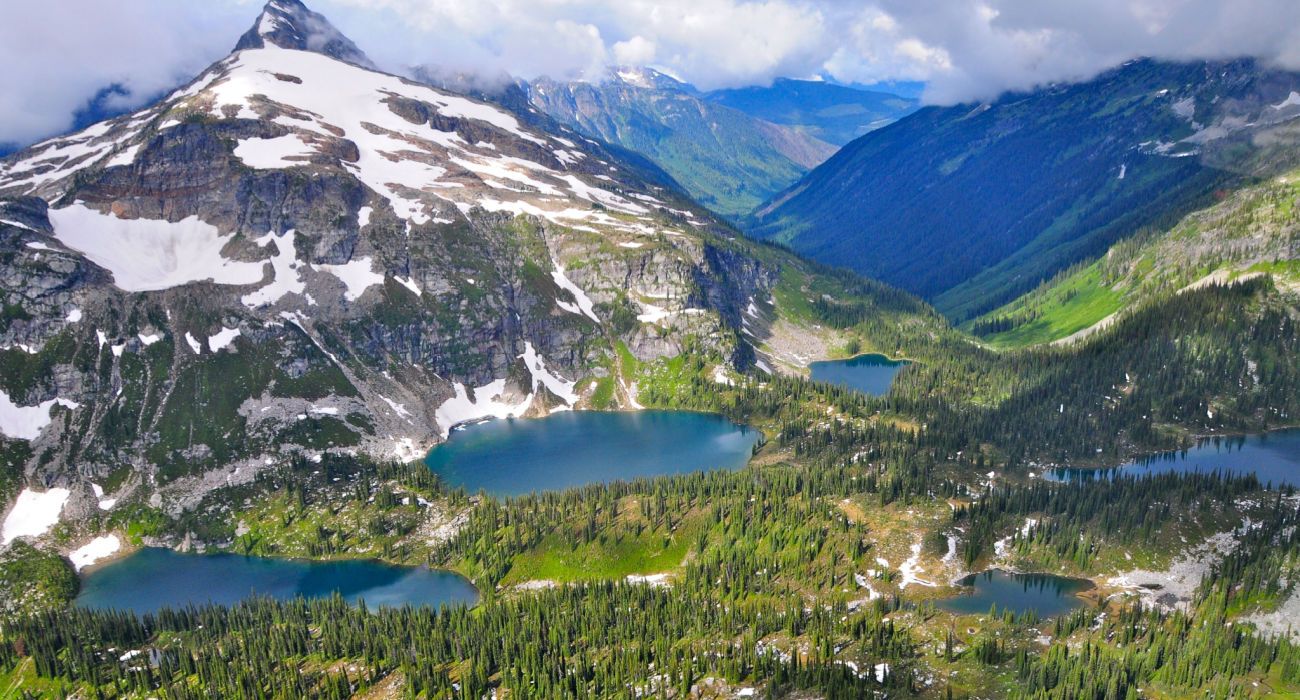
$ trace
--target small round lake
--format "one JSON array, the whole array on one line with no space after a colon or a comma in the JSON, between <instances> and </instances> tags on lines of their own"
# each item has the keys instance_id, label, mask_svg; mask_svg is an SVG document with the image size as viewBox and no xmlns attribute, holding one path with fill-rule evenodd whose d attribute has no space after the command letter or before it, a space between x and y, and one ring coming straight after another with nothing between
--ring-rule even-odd
<instances>
[{"instance_id":1,"label":"small round lake","mask_svg":"<svg viewBox=\"0 0 1300 700\"><path fill-rule=\"evenodd\" d=\"M863 354L845 360L823 361L810 363L811 380L830 383L874 396L882 396L888 393L896 374L910 362L903 360L892 360L882 354Z\"/></svg>"},{"instance_id":2,"label":"small round lake","mask_svg":"<svg viewBox=\"0 0 1300 700\"><path fill-rule=\"evenodd\" d=\"M1048 476L1057 480L1082 481L1119 475L1132 476L1143 476L1173 472L1182 473L1221 471L1239 475L1254 474L1262 484L1300 486L1300 429L1290 429L1256 435L1211 438L1190 449L1159 454L1114 468L1097 470L1071 468L1052 470Z\"/></svg>"},{"instance_id":3,"label":"small round lake","mask_svg":"<svg viewBox=\"0 0 1300 700\"><path fill-rule=\"evenodd\" d=\"M938 602L939 607L958 614L982 614L988 612L992 605L996 605L998 611L1009 610L1020 615L1033 609L1040 618L1054 617L1084 605L1078 594L1091 589L1093 584L1085 580L1038 573L1020 574L995 569L966 576L959 583L966 588L963 593Z\"/></svg>"},{"instance_id":4,"label":"small round lake","mask_svg":"<svg viewBox=\"0 0 1300 700\"><path fill-rule=\"evenodd\" d=\"M280 599L329 597L336 592L352 603L362 599L370 607L412 605L475 604L478 592L466 579L454 573L418 567L401 567L373 561L316 561L242 556L233 554L183 554L160 548L145 548L93 571L83 579L81 591L73 603L79 607L128 609L140 613L154 612L161 608L211 603L230 605L255 595Z\"/></svg>"},{"instance_id":5,"label":"small round lake","mask_svg":"<svg viewBox=\"0 0 1300 700\"><path fill-rule=\"evenodd\" d=\"M481 489L497 496L515 496L537 491L556 490L596 483L716 469L738 469L747 464L761 433L713 414L677 411L604 412L582 411L557 413L542 419L499 419L468 425L452 431L449 441L435 447L426 458L427 465L445 481L474 493Z\"/></svg>"}]
</instances>

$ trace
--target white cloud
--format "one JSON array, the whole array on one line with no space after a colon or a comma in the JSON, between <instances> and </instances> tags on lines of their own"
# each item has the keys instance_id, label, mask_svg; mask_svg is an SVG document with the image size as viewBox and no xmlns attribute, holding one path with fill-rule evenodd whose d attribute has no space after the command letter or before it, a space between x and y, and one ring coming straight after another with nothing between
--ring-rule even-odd
<instances>
[{"instance_id":1,"label":"white cloud","mask_svg":"<svg viewBox=\"0 0 1300 700\"><path fill-rule=\"evenodd\" d=\"M654 42L638 35L626 40L615 43L612 48L614 58L617 64L631 66L642 66L654 64L656 56L656 46Z\"/></svg>"},{"instance_id":2,"label":"white cloud","mask_svg":"<svg viewBox=\"0 0 1300 700\"><path fill-rule=\"evenodd\" d=\"M381 66L400 73L412 66L437 66L440 72L498 79L502 75L598 79L610 64L652 64L706 89L765 83L778 76L828 75L844 81L923 80L929 83L927 100L941 102L991 98L1003 90L1084 77L1136 56L1176 59L1252 56L1300 70L1300 2L1287 0L871 0L865 3L836 0L314 0L308 4L326 15ZM123 83L132 95L112 99L132 105L183 80L226 53L257 15L255 0L46 0L0 3L0 59L10 68L0 73L0 140L26 141L66 129L76 108L106 84Z\"/></svg>"},{"instance_id":3,"label":"white cloud","mask_svg":"<svg viewBox=\"0 0 1300 700\"><path fill-rule=\"evenodd\" d=\"M877 0L854 24L852 48L839 56L837 77L847 79L858 73L870 78L894 70L902 76L928 80L927 100L941 103L990 98L1007 89L1027 89L1047 82L1082 79L1129 59L1144 56L1175 60L1231 58L1250 55L1285 68L1300 69L1300 3L1288 0L950 0L917 3L910 0ZM868 20L872 13L885 13L892 21L882 25Z\"/></svg>"},{"instance_id":4,"label":"white cloud","mask_svg":"<svg viewBox=\"0 0 1300 700\"><path fill-rule=\"evenodd\" d=\"M227 0L221 3L205 0L124 0L116 3L97 0L41 0L37 2L16 1L0 3L0 61L5 67L0 73L0 141L26 142L69 129L75 112L99 90L117 82L132 93L108 100L118 107L132 107L190 77L230 49L255 16L258 5Z\"/></svg>"}]
</instances>

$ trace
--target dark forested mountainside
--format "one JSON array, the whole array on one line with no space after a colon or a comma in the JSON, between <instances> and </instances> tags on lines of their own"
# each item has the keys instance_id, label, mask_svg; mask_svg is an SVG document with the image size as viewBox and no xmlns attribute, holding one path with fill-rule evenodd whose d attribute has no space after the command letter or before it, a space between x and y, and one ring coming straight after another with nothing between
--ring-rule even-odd
<instances>
[{"instance_id":1,"label":"dark forested mountainside","mask_svg":"<svg viewBox=\"0 0 1300 700\"><path fill-rule=\"evenodd\" d=\"M1265 68L1250 60L1171 64L1141 59L1085 82L1052 86L982 104L927 108L855 141L758 210L748 220L748 230L758 237L780 241L811 257L847 267L928 297L949 317L962 321L1008 302L1070 264L1102 255L1108 246L1149 226L1169 226L1188 211L1208 205L1222 192L1280 172L1294 165L1293 120L1300 115L1300 102L1290 97L1300 86L1300 76Z\"/></svg>"}]
</instances>

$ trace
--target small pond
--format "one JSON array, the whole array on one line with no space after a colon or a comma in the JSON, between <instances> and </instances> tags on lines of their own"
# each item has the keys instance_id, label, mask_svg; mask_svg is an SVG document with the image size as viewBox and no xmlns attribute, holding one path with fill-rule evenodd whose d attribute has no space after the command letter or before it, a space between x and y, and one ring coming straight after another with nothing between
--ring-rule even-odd
<instances>
[{"instance_id":1,"label":"small pond","mask_svg":"<svg viewBox=\"0 0 1300 700\"><path fill-rule=\"evenodd\" d=\"M996 605L998 611L1009 610L1019 615L1032 610L1041 618L1053 617L1082 606L1084 601L1077 594L1092 589L1091 581L1038 573L1020 574L995 569L966 576L959 583L966 588L963 593L938 602L939 607L958 614L980 614L988 612L992 605Z\"/></svg>"},{"instance_id":2,"label":"small pond","mask_svg":"<svg viewBox=\"0 0 1300 700\"><path fill-rule=\"evenodd\" d=\"M905 366L911 363L905 360L892 360L882 354L863 354L844 360L812 362L810 366L811 377L814 381L827 382L874 396L882 396L888 393L896 374Z\"/></svg>"}]
</instances>

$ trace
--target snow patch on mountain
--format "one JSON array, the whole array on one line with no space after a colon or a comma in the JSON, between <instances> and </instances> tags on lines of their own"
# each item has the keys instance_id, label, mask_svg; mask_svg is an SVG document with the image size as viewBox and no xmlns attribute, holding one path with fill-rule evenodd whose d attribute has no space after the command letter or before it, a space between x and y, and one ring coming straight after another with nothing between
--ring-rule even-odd
<instances>
[{"instance_id":1,"label":"snow patch on mountain","mask_svg":"<svg viewBox=\"0 0 1300 700\"><path fill-rule=\"evenodd\" d=\"M394 281L395 281L408 289L418 297L422 296L422 291L413 278L409 277L394 276Z\"/></svg>"},{"instance_id":2,"label":"snow patch on mountain","mask_svg":"<svg viewBox=\"0 0 1300 700\"><path fill-rule=\"evenodd\" d=\"M262 279L262 264L226 259L221 252L235 235L222 236L215 227L191 216L176 222L146 219L124 219L94 210L78 202L64 208L48 210L56 238L112 274L117 287L130 292L155 291L201 281L230 285L254 284ZM140 255L143 250L151 251L151 255Z\"/></svg>"},{"instance_id":3,"label":"snow patch on mountain","mask_svg":"<svg viewBox=\"0 0 1300 700\"><path fill-rule=\"evenodd\" d=\"M489 418L503 418L521 416L529 409L534 396L530 394L517 404L511 404L504 397L506 390L506 379L500 379L473 390L473 398L470 397L464 385L458 382L453 385L455 395L441 404L435 412L435 418L444 438L448 436L452 428L462 423Z\"/></svg>"},{"instance_id":4,"label":"snow patch on mountain","mask_svg":"<svg viewBox=\"0 0 1300 700\"><path fill-rule=\"evenodd\" d=\"M47 533L59 520L62 510L70 495L70 491L65 488L52 488L44 492L38 492L26 487L19 495L0 528L0 538L6 545L19 537L38 537Z\"/></svg>"},{"instance_id":5,"label":"snow patch on mountain","mask_svg":"<svg viewBox=\"0 0 1300 700\"><path fill-rule=\"evenodd\" d=\"M91 484L92 490L97 500L97 505L101 510L108 511L112 509L117 504L117 498L105 498L105 491L100 485L92 482Z\"/></svg>"},{"instance_id":6,"label":"snow patch on mountain","mask_svg":"<svg viewBox=\"0 0 1300 700\"><path fill-rule=\"evenodd\" d=\"M78 408L80 403L62 398L49 399L34 406L20 406L14 403L6 392L0 389L0 432L9 438L27 440L35 440L51 421L50 410L56 404L72 409Z\"/></svg>"},{"instance_id":7,"label":"snow patch on mountain","mask_svg":"<svg viewBox=\"0 0 1300 700\"><path fill-rule=\"evenodd\" d=\"M579 315L583 315L600 324L600 320L594 312L594 304L584 291L571 281L565 274L564 270L558 266L552 272L552 277L556 285L572 294L576 301L576 305L572 303L556 299L556 303L563 310Z\"/></svg>"},{"instance_id":8,"label":"snow patch on mountain","mask_svg":"<svg viewBox=\"0 0 1300 700\"><path fill-rule=\"evenodd\" d=\"M288 294L302 294L306 288L299 272L300 265L297 256L294 229L281 234L269 233L255 240L256 245L264 248L271 244L275 244L276 252L271 259L273 274L272 281L261 288L242 297L242 303L251 308L256 308L274 303Z\"/></svg>"},{"instance_id":9,"label":"snow patch on mountain","mask_svg":"<svg viewBox=\"0 0 1300 700\"><path fill-rule=\"evenodd\" d=\"M112 534L94 538L88 543L70 553L69 558L74 567L78 571L118 552L121 548L121 542L117 536Z\"/></svg>"},{"instance_id":10,"label":"snow patch on mountain","mask_svg":"<svg viewBox=\"0 0 1300 700\"><path fill-rule=\"evenodd\" d=\"M576 381L567 381L547 370L545 363L535 350L531 342L525 342L525 352L518 357L523 359L531 375L534 389L539 383L551 393L560 398L567 404L571 406L576 402L578 398L575 392Z\"/></svg>"},{"instance_id":11,"label":"snow patch on mountain","mask_svg":"<svg viewBox=\"0 0 1300 700\"><path fill-rule=\"evenodd\" d=\"M673 316L674 312L652 304L641 301L639 303L643 309L643 313L637 315L638 321L648 324L662 324L662 322Z\"/></svg>"},{"instance_id":12,"label":"snow patch on mountain","mask_svg":"<svg viewBox=\"0 0 1300 700\"><path fill-rule=\"evenodd\" d=\"M241 140L234 150L234 155L250 167L257 169L281 169L304 164L305 160L317 152L299 136L291 134L272 138L256 138Z\"/></svg>"},{"instance_id":13,"label":"snow patch on mountain","mask_svg":"<svg viewBox=\"0 0 1300 700\"><path fill-rule=\"evenodd\" d=\"M1286 99L1279 103L1272 105L1273 109L1280 110L1294 106L1300 106L1300 94L1295 91L1291 91Z\"/></svg>"},{"instance_id":14,"label":"snow patch on mountain","mask_svg":"<svg viewBox=\"0 0 1300 700\"><path fill-rule=\"evenodd\" d=\"M368 257L361 257L343 264L335 265L322 265L316 266L321 270L335 276L346 285L345 298L349 301L355 301L371 286L384 283L384 275L373 271L372 259Z\"/></svg>"},{"instance_id":15,"label":"snow patch on mountain","mask_svg":"<svg viewBox=\"0 0 1300 700\"><path fill-rule=\"evenodd\" d=\"M134 144L122 150L105 162L104 167L107 168L125 166L131 165L135 160L137 154L142 147L142 144Z\"/></svg>"},{"instance_id":16,"label":"snow patch on mountain","mask_svg":"<svg viewBox=\"0 0 1300 700\"><path fill-rule=\"evenodd\" d=\"M217 352L229 346L235 339L241 335L241 331L237 328L231 329L223 326L221 330L208 338L208 346L213 352Z\"/></svg>"}]
</instances>

